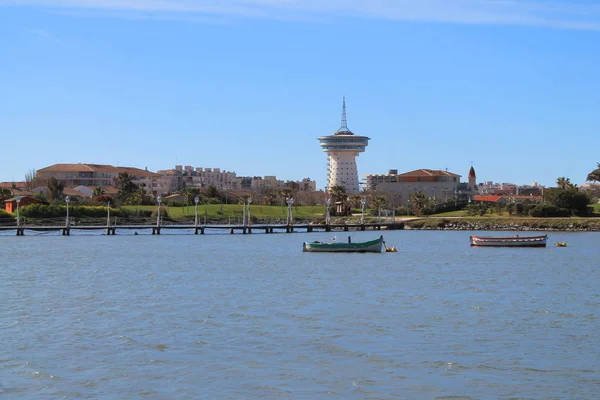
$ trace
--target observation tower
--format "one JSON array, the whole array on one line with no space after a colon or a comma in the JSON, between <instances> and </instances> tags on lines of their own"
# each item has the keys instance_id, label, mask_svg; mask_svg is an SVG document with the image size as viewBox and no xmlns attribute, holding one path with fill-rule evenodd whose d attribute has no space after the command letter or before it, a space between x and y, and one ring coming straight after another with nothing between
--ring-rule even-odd
<instances>
[{"instance_id":1,"label":"observation tower","mask_svg":"<svg viewBox=\"0 0 600 400\"><path fill-rule=\"evenodd\" d=\"M319 137L318 139L323 150L328 156L328 169L327 190L334 186L344 186L348 194L355 194L360 192L357 164L356 163L356 157L365 150L368 145L369 137L356 135L348 129L347 125L345 96L343 102L341 127L332 135Z\"/></svg>"}]
</instances>

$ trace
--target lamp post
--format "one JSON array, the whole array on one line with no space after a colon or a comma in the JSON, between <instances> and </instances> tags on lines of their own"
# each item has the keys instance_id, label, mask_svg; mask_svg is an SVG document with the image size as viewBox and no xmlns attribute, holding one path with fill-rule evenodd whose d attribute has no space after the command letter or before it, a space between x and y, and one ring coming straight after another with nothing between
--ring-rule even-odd
<instances>
[{"instance_id":1,"label":"lamp post","mask_svg":"<svg viewBox=\"0 0 600 400\"><path fill-rule=\"evenodd\" d=\"M364 225L364 216L365 212L366 198L362 197L360 201L361 203L361 224Z\"/></svg>"},{"instance_id":2,"label":"lamp post","mask_svg":"<svg viewBox=\"0 0 600 400\"><path fill-rule=\"evenodd\" d=\"M66 225L67 229L70 225L69 210L70 197L68 196L65 197L66 207Z\"/></svg>"},{"instance_id":3,"label":"lamp post","mask_svg":"<svg viewBox=\"0 0 600 400\"><path fill-rule=\"evenodd\" d=\"M291 208L294 202L294 198L293 198L289 197L291 198L286 198L286 202L288 206L288 220L287 224L290 225L292 224L292 218L293 220L292 213L292 208Z\"/></svg>"},{"instance_id":4,"label":"lamp post","mask_svg":"<svg viewBox=\"0 0 600 400\"><path fill-rule=\"evenodd\" d=\"M161 226L160 225L160 208L162 199L161 196L158 196L156 200L157 200L157 227Z\"/></svg>"},{"instance_id":5,"label":"lamp post","mask_svg":"<svg viewBox=\"0 0 600 400\"><path fill-rule=\"evenodd\" d=\"M195 227L199 226L198 225L198 208L199 200L200 200L198 196L197 195L194 199L195 207Z\"/></svg>"},{"instance_id":6,"label":"lamp post","mask_svg":"<svg viewBox=\"0 0 600 400\"><path fill-rule=\"evenodd\" d=\"M110 227L110 201L108 201L107 204L107 227Z\"/></svg>"},{"instance_id":7,"label":"lamp post","mask_svg":"<svg viewBox=\"0 0 600 400\"><path fill-rule=\"evenodd\" d=\"M247 202L247 208L248 206L247 214L248 226L250 226L252 225L251 221L250 210L250 205L252 201L252 198L250 197L248 197Z\"/></svg>"},{"instance_id":8,"label":"lamp post","mask_svg":"<svg viewBox=\"0 0 600 400\"><path fill-rule=\"evenodd\" d=\"M243 227L245 227L247 223L246 222L246 202L244 199L242 211L243 212L242 219L241 223Z\"/></svg>"},{"instance_id":9,"label":"lamp post","mask_svg":"<svg viewBox=\"0 0 600 400\"><path fill-rule=\"evenodd\" d=\"M331 198L327 198L325 201L326 205L326 225L329 225L330 223L330 210Z\"/></svg>"},{"instance_id":10,"label":"lamp post","mask_svg":"<svg viewBox=\"0 0 600 400\"><path fill-rule=\"evenodd\" d=\"M20 220L19 205L21 200L21 196L19 196L15 199L17 207L16 213L17 215L17 228L21 227L20 226Z\"/></svg>"}]
</instances>

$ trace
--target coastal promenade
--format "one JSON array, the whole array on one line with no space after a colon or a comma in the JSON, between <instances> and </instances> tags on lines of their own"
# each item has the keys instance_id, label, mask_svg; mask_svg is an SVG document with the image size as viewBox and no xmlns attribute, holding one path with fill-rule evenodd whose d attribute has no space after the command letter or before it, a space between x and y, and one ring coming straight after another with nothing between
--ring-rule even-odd
<instances>
[{"instance_id":1,"label":"coastal promenade","mask_svg":"<svg viewBox=\"0 0 600 400\"><path fill-rule=\"evenodd\" d=\"M193 231L193 234L199 234L203 235L209 232L225 231L231 234L274 233L315 232L348 231L383 230L398 230L404 228L404 222L394 221L396 222L353 224L260 224L246 225L232 224L208 224L204 225L186 224L164 224L158 225L154 224L120 225L42 225L0 226L0 232L14 232L18 236L25 236L27 232L59 232L64 236L69 236L72 231L100 231L108 235L116 235L120 231L131 230L136 231L151 230L152 235L160 235L162 230L170 230Z\"/></svg>"}]
</instances>

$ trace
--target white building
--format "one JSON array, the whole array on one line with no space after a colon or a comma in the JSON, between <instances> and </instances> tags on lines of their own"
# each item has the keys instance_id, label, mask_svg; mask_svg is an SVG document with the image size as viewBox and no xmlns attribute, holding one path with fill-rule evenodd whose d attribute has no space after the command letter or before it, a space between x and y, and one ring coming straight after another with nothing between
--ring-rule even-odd
<instances>
[{"instance_id":1,"label":"white building","mask_svg":"<svg viewBox=\"0 0 600 400\"><path fill-rule=\"evenodd\" d=\"M345 186L347 193L359 193L360 191L356 157L365 150L368 145L369 137L356 135L347 128L345 97L343 101L342 118L342 124L339 130L332 135L319 137L318 139L323 150L328 156L329 165L328 167L327 190L334 186Z\"/></svg>"},{"instance_id":2,"label":"white building","mask_svg":"<svg viewBox=\"0 0 600 400\"><path fill-rule=\"evenodd\" d=\"M237 177L235 172L223 171L219 168L205 168L188 166L176 165L174 169L157 171L161 176L161 180L165 186L169 186L169 191L173 192L188 188L205 188L210 186L214 186L223 190L240 190L241 186L241 178Z\"/></svg>"}]
</instances>

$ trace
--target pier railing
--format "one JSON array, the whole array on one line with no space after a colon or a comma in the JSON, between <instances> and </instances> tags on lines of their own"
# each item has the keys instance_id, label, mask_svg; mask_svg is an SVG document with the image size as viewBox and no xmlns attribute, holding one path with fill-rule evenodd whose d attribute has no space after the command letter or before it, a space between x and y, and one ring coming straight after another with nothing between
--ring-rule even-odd
<instances>
[{"instance_id":1,"label":"pier railing","mask_svg":"<svg viewBox=\"0 0 600 400\"><path fill-rule=\"evenodd\" d=\"M57 220L52 219L36 220L21 220L18 226L14 223L10 224L0 224L0 232L7 232L14 231L17 236L24 236L27 231L42 232L58 232L62 235L69 236L72 231L103 231L107 235L116 235L118 231L134 230L135 231L150 230L153 235L160 235L162 230L176 230L191 231L195 234L204 234L210 231L227 231L231 234L237 233L250 234L258 232L267 233L320 232L342 231L389 230L403 229L405 225L401 222L352 223L283 223L276 221L272 223L254 223L194 224L167 222L161 220L149 219L140 223L122 223L115 219L97 219L71 220L67 221L63 219Z\"/></svg>"}]
</instances>

